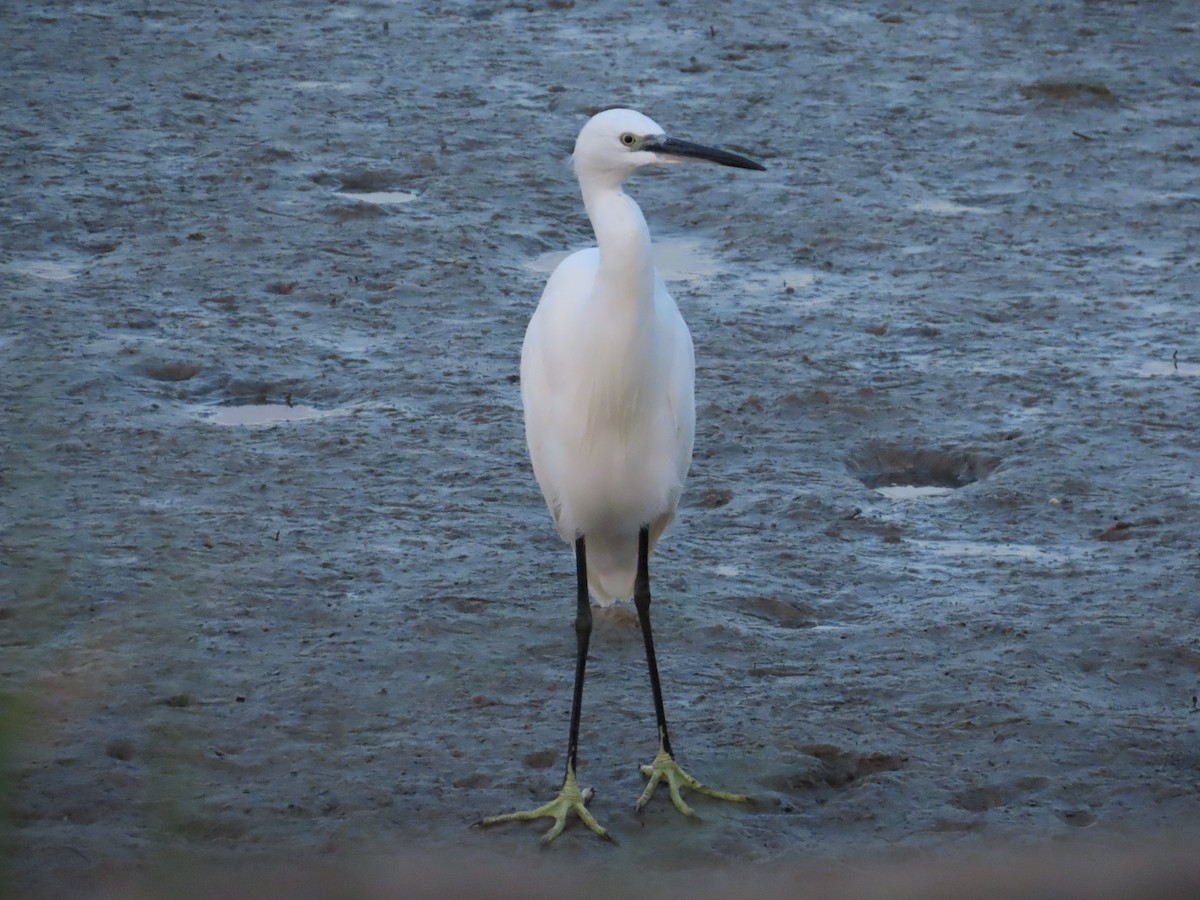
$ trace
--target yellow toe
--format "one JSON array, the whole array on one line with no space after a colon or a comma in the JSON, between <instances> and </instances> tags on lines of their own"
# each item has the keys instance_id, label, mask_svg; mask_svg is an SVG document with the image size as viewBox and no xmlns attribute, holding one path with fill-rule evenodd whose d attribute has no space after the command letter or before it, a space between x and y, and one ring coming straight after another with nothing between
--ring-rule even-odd
<instances>
[{"instance_id":1,"label":"yellow toe","mask_svg":"<svg viewBox=\"0 0 1200 900\"><path fill-rule=\"evenodd\" d=\"M590 789L582 790L578 787L573 768L569 766L563 786L556 798L543 805L531 810L514 812L485 818L476 824L484 827L514 821L532 820L542 818L552 818L555 822L542 838L542 843L550 843L565 829L568 815L573 812L597 835L609 841L613 840L606 830L601 826L585 806L595 793Z\"/></svg>"},{"instance_id":2,"label":"yellow toe","mask_svg":"<svg viewBox=\"0 0 1200 900\"><path fill-rule=\"evenodd\" d=\"M673 804L680 813L689 816L695 816L694 810L682 799L681 788L685 787L692 791L717 799L734 802L750 802L747 796L724 791L709 787L692 777L677 764L671 755L661 747L652 764L640 766L641 774L648 778L648 782L637 803L636 809L640 811L653 795L658 785L665 781Z\"/></svg>"}]
</instances>

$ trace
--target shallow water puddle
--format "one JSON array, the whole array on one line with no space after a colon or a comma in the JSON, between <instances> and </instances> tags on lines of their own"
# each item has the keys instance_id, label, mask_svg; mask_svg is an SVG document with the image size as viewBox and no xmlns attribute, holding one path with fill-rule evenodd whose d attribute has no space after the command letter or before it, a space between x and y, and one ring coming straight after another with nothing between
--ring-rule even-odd
<instances>
[{"instance_id":1,"label":"shallow water puddle","mask_svg":"<svg viewBox=\"0 0 1200 900\"><path fill-rule=\"evenodd\" d=\"M957 491L955 487L935 485L898 484L880 486L873 488L876 492L889 499L896 500L908 500L949 495Z\"/></svg>"},{"instance_id":2,"label":"shallow water puddle","mask_svg":"<svg viewBox=\"0 0 1200 900\"><path fill-rule=\"evenodd\" d=\"M702 243L697 240L682 240L655 244L653 250L655 266L665 280L698 280L716 275L720 268L715 259L704 251Z\"/></svg>"},{"instance_id":3,"label":"shallow water puddle","mask_svg":"<svg viewBox=\"0 0 1200 900\"><path fill-rule=\"evenodd\" d=\"M352 81L341 82L314 80L298 80L292 84L296 89L307 92L327 90L345 93L364 93L370 90L369 86L362 82Z\"/></svg>"},{"instance_id":4,"label":"shallow water puddle","mask_svg":"<svg viewBox=\"0 0 1200 900\"><path fill-rule=\"evenodd\" d=\"M1174 376L1192 377L1200 376L1200 363L1183 362L1168 360L1153 360L1142 364L1135 374L1141 377Z\"/></svg>"},{"instance_id":5,"label":"shallow water puddle","mask_svg":"<svg viewBox=\"0 0 1200 900\"><path fill-rule=\"evenodd\" d=\"M248 404L246 405L221 407L208 416L208 421L214 424L226 426L248 426L269 425L285 422L301 421L325 416L329 413L304 404L287 405L283 404Z\"/></svg>"},{"instance_id":6,"label":"shallow water puddle","mask_svg":"<svg viewBox=\"0 0 1200 900\"><path fill-rule=\"evenodd\" d=\"M918 202L912 205L911 210L918 212L924 212L941 215L959 215L971 213L978 214L985 214L991 212L983 207L964 205L953 201L935 198Z\"/></svg>"},{"instance_id":7,"label":"shallow water puddle","mask_svg":"<svg viewBox=\"0 0 1200 900\"><path fill-rule=\"evenodd\" d=\"M667 281L696 281L711 277L720 271L720 267L714 257L707 252L702 241L682 239L673 241L655 242L652 247L654 265L663 279ZM526 267L534 271L549 274L565 259L576 251L555 251L539 256L527 263Z\"/></svg>"},{"instance_id":8,"label":"shallow water puddle","mask_svg":"<svg viewBox=\"0 0 1200 900\"><path fill-rule=\"evenodd\" d=\"M78 268L59 261L49 260L29 260L13 262L7 268L17 273L45 280L58 281L64 281L76 278L81 274Z\"/></svg>"},{"instance_id":9,"label":"shallow water puddle","mask_svg":"<svg viewBox=\"0 0 1200 900\"><path fill-rule=\"evenodd\" d=\"M1028 544L1004 543L991 543L975 541L943 540L923 540L916 539L909 541L912 545L930 550L941 555L950 556L984 557L1000 560L1018 560L1059 564L1067 562L1069 558L1067 554L1059 551L1047 550Z\"/></svg>"},{"instance_id":10,"label":"shallow water puddle","mask_svg":"<svg viewBox=\"0 0 1200 900\"><path fill-rule=\"evenodd\" d=\"M359 202L381 205L410 203L418 199L418 194L412 192L400 191L344 192L337 192L336 196Z\"/></svg>"}]
</instances>

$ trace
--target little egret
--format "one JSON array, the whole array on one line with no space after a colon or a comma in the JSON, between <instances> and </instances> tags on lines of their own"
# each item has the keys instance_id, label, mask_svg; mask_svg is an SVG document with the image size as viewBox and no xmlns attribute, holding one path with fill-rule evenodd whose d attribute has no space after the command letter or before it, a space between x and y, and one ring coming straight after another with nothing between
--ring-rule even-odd
<instances>
[{"instance_id":1,"label":"little egret","mask_svg":"<svg viewBox=\"0 0 1200 900\"><path fill-rule=\"evenodd\" d=\"M592 624L589 592L601 605L633 596L642 630L657 721L659 748L654 761L640 769L649 781L636 806L640 810L663 780L678 811L694 815L679 793L681 786L723 800L746 801L746 797L709 788L688 775L675 761L669 739L651 631L648 556L675 513L690 464L695 427L693 346L689 330L652 262L650 233L638 204L621 190L623 181L641 166L701 160L754 171L765 167L740 155L669 137L656 122L630 109L611 109L595 115L583 126L574 147L573 164L598 246L576 252L559 264L551 276L525 334L521 360L521 389L527 439L534 472L560 536L575 548L577 583L577 654L565 776L557 798L535 809L487 818L480 825L545 817L556 820L542 840L550 842L564 829L568 813L575 812L598 836L609 837L585 806L593 791L578 788L576 770L583 683Z\"/></svg>"}]
</instances>

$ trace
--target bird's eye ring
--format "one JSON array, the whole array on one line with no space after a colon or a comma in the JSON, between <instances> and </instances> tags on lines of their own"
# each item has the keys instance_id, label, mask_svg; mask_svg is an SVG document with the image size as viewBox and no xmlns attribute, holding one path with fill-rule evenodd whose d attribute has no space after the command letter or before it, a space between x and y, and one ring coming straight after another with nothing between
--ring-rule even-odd
<instances>
[{"instance_id":1,"label":"bird's eye ring","mask_svg":"<svg viewBox=\"0 0 1200 900\"><path fill-rule=\"evenodd\" d=\"M637 142L637 137L631 133L625 133L621 135L620 140L625 146L630 147L634 146Z\"/></svg>"}]
</instances>

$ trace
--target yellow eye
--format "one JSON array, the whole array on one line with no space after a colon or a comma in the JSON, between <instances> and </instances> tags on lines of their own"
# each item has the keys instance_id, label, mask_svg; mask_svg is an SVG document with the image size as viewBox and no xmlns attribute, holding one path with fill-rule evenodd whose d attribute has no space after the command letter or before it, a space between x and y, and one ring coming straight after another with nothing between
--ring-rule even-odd
<instances>
[{"instance_id":1,"label":"yellow eye","mask_svg":"<svg viewBox=\"0 0 1200 900\"><path fill-rule=\"evenodd\" d=\"M633 133L625 133L621 135L620 139L623 144L628 147L634 147L639 139Z\"/></svg>"}]
</instances>

